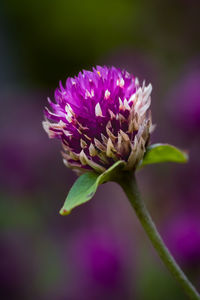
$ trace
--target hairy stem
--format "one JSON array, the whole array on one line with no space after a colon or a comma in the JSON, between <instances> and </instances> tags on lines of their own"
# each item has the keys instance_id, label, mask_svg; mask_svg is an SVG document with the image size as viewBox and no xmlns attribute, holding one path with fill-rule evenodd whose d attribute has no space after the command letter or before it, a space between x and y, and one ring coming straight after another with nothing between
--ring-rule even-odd
<instances>
[{"instance_id":1,"label":"hairy stem","mask_svg":"<svg viewBox=\"0 0 200 300\"><path fill-rule=\"evenodd\" d=\"M182 287L187 295L188 295L190 299L195 300L200 300L200 295L178 265L166 246L163 241L145 205L140 196L135 178L133 178L128 172L127 175L116 181L120 184L128 198L131 204L135 211L137 216L141 223L146 233L151 241L153 246L157 252L163 262L171 273L176 279Z\"/></svg>"}]
</instances>

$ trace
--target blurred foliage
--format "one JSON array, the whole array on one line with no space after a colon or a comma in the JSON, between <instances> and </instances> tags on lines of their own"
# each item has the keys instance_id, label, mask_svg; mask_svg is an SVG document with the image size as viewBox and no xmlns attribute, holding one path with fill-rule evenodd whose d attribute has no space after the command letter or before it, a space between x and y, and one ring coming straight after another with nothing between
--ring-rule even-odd
<instances>
[{"instance_id":1,"label":"blurred foliage","mask_svg":"<svg viewBox=\"0 0 200 300\"><path fill-rule=\"evenodd\" d=\"M2 229L6 231L11 230L23 230L25 227L27 231L35 229L33 230L35 230L39 229L42 225L42 220L40 216L39 217L39 212L37 208L35 207L34 202L28 201L29 202L24 201L27 199L21 199L14 202L13 199L9 199L7 195L1 195L0 200L0 225ZM23 205L19 205L20 201L20 200ZM12 206L9 204L12 203Z\"/></svg>"},{"instance_id":2,"label":"blurred foliage","mask_svg":"<svg viewBox=\"0 0 200 300\"><path fill-rule=\"evenodd\" d=\"M74 0L63 1L65 0L52 1L46 0L41 2L35 1L24 2L23 0L16 1L7 1L6 4L11 21L11 30L21 45L21 54L26 61L26 63L33 73L37 81L44 80L48 83L51 83L75 72L94 63L95 59L110 49L124 43L128 43L131 34L133 10L131 0L119 1L121 0L96 2L89 0L84 1Z\"/></svg>"},{"instance_id":3,"label":"blurred foliage","mask_svg":"<svg viewBox=\"0 0 200 300\"><path fill-rule=\"evenodd\" d=\"M95 1L89 0L82 1L78 0L57 0L59 1L48 0L40 1L9 0L4 3L7 20L8 31L19 45L20 49L19 58L25 60L25 64L27 75L31 77L39 84L51 84L77 72L82 68L88 68L89 66L103 61L103 56L110 51L122 45L132 46L138 50L152 54L174 69L191 56L198 55L200 42L196 38L200 33L200 29L198 17L197 1L193 0L192 2L176 0L163 1L153 0L152 1L126 0Z\"/></svg>"},{"instance_id":4,"label":"blurred foliage","mask_svg":"<svg viewBox=\"0 0 200 300\"><path fill-rule=\"evenodd\" d=\"M139 300L157 300L180 299L185 300L187 299L181 289L174 280L169 272L165 269L164 265L160 264L158 258L152 257L152 254L148 252L143 248L141 246L139 276L138 280L138 284ZM150 246L144 243L143 247Z\"/></svg>"}]
</instances>

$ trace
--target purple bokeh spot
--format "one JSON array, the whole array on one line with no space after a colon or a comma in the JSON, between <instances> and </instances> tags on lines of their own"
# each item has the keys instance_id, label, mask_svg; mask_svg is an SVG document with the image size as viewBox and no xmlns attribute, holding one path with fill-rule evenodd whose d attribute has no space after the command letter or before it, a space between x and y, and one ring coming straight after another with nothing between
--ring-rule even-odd
<instances>
[{"instance_id":1,"label":"purple bokeh spot","mask_svg":"<svg viewBox=\"0 0 200 300\"><path fill-rule=\"evenodd\" d=\"M167 229L165 233L167 244L171 250L181 262L188 265L192 265L200 262L200 218L193 215L184 214L179 216L170 221L170 224Z\"/></svg>"}]
</instances>

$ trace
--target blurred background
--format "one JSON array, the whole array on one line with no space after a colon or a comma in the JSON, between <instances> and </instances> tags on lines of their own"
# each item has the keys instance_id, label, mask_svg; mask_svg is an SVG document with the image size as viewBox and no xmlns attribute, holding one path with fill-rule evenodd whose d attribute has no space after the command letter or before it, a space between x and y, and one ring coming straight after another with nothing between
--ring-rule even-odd
<instances>
[{"instance_id":1,"label":"blurred background","mask_svg":"<svg viewBox=\"0 0 200 300\"><path fill-rule=\"evenodd\" d=\"M61 145L55 141L49 140L41 125L43 118L43 109L47 102L47 96L53 99L54 91L60 79L64 82L68 76L73 76L82 69L86 69L96 65L113 65L123 68L153 85L152 102L153 121L157 126L152 138L152 142L167 142L172 143L190 152L190 162L186 165L165 164L147 167L137 175L142 194L165 241L180 265L200 291L200 160L199 156L200 140L200 27L199 19L200 2L196 0L160 0L143 1L124 0L80 1L76 0L38 1L9 0L1 1L0 18L0 99L1 103L0 118L1 137L0 150L0 229L0 287L1 299L14 300L65 300L120 299L153 300L186 299L179 287L157 257L121 190L117 185L110 183L100 187L93 200L72 212L68 217L61 217L58 213L72 184L76 178L72 171L63 166L60 153Z\"/></svg>"}]
</instances>

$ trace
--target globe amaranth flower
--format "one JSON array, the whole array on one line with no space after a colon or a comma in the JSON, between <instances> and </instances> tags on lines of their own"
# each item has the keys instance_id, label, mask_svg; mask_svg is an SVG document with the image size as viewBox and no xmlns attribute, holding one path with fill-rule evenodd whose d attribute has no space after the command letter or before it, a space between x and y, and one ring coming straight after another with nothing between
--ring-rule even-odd
<instances>
[{"instance_id":1,"label":"globe amaranth flower","mask_svg":"<svg viewBox=\"0 0 200 300\"><path fill-rule=\"evenodd\" d=\"M98 66L91 71L84 71L79 73L77 77L72 78L68 78L64 87L61 82L55 93L55 104L48 99L52 112L46 107L45 112L46 119L43 123L43 126L50 138L57 138L62 141L63 149L62 153L65 165L80 173L92 170L99 173L102 173L118 160L123 160L126 162L125 169L128 170L134 169L143 157L152 129L151 115L149 108L151 101L150 95L152 88L150 83L146 88L144 83L140 87L138 79L127 72L113 67L102 67Z\"/></svg>"}]
</instances>

